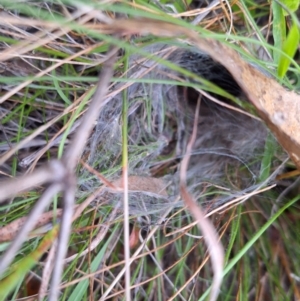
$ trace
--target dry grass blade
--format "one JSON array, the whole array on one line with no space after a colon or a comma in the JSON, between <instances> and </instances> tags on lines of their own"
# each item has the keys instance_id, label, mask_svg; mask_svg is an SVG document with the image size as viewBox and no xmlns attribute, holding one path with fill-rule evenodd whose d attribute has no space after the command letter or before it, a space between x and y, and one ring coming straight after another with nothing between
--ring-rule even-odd
<instances>
[{"instance_id":1,"label":"dry grass blade","mask_svg":"<svg viewBox=\"0 0 300 301\"><path fill-rule=\"evenodd\" d=\"M113 75L113 66L116 60L117 48L114 48L108 55L108 61L104 64L94 96L92 101L88 110L84 116L82 123L75 135L72 143L66 152L63 159L65 163L69 170L74 170L81 154L84 148L86 142L94 126L94 122L97 118L101 109L104 105L103 99L106 94L109 83Z\"/></svg>"},{"instance_id":2,"label":"dry grass blade","mask_svg":"<svg viewBox=\"0 0 300 301\"><path fill-rule=\"evenodd\" d=\"M2 136L0 162L0 203L2 210L0 214L0 271L0 297L12 299L28 297L51 300L106 300L110 299L159 300L206 300L210 292L210 301L233 300L238 296L264 299L268 289L272 295L287 293L287 298L299 297L297 281L300 268L296 261L299 247L293 248L298 216L292 209L282 216L282 202L298 191L293 179L275 178L279 172L288 172L296 167L278 143L285 147L300 168L299 96L259 72L269 69L275 74L272 63L263 59L257 48L272 49L272 33L267 29L275 26L267 4L259 8L252 4L225 0L208 3L184 3L180 10L175 3L123 3L81 1L49 1L38 3L8 3L0 13L1 59L0 108ZM298 68L292 65L282 84L297 92L299 86ZM33 295L28 294L26 281L28 272L42 277ZM284 266L284 276L273 262L273 254ZM272 210L280 213L280 219L270 218ZM135 16L147 16L154 19L142 19ZM252 103L259 111L254 113ZM249 259L249 247L253 251ZM225 46L227 40L232 48ZM252 64L261 70L252 69Z\"/></svg>"},{"instance_id":3,"label":"dry grass blade","mask_svg":"<svg viewBox=\"0 0 300 301\"><path fill-rule=\"evenodd\" d=\"M67 33L71 29L63 24L57 24L57 22L52 22L52 24L48 22L41 21L41 25L46 27L51 34L52 35L48 35L43 32L36 34L32 40L26 40L18 44L13 47L8 48L4 51L3 51L1 56L0 61L4 61L12 58L35 49L40 46L45 45L54 40ZM76 11L73 15L70 16L67 22L75 20L79 18L79 23L84 24L93 18L95 14L91 8L89 11L85 10L80 11ZM17 19L5 16L1 16L1 23L4 23L4 25L12 23L13 25ZM21 19L16 22L19 24L23 24L30 23L27 25L32 25L32 20ZM10 96L6 95L0 99L0 103L6 100ZM13 95L10 92L9 95ZM84 17L81 16L84 15Z\"/></svg>"},{"instance_id":4,"label":"dry grass blade","mask_svg":"<svg viewBox=\"0 0 300 301\"><path fill-rule=\"evenodd\" d=\"M168 210L167 209L163 215L162 215L160 220L158 221L157 226L153 227L153 228L144 241L144 244L141 245L134 253L131 257L130 260L129 264L130 264L135 260L136 260L138 256L144 248L144 245L148 242L149 242L154 235L157 231L160 226L160 225L164 220L166 216L170 213L171 209ZM116 275L114 280L111 284L105 291L101 297L99 301L103 301L109 299L106 297L113 297L115 294L109 295L110 293L121 278L124 275L125 271L125 267L118 273L120 274ZM118 295L120 294L118 293L116 294Z\"/></svg>"},{"instance_id":5,"label":"dry grass blade","mask_svg":"<svg viewBox=\"0 0 300 301\"><path fill-rule=\"evenodd\" d=\"M60 119L64 116L72 111L84 98L86 94L85 94L79 98L71 105L66 108L63 112L59 114L51 120L37 129L31 134L15 145L9 150L0 157L0 165L4 164L8 159L12 156L20 149L25 146L33 139L43 132L45 131L52 126Z\"/></svg>"},{"instance_id":6,"label":"dry grass blade","mask_svg":"<svg viewBox=\"0 0 300 301\"><path fill-rule=\"evenodd\" d=\"M53 264L55 260L55 256L57 245L58 240L56 239L50 249L48 254L45 266L43 270L42 280L38 294L38 300L40 301L44 299L46 297L47 293L47 289L51 278L51 274L53 269Z\"/></svg>"},{"instance_id":7,"label":"dry grass blade","mask_svg":"<svg viewBox=\"0 0 300 301\"><path fill-rule=\"evenodd\" d=\"M28 218L14 240L1 258L0 263L0 274L3 274L12 261L16 253L19 249L24 241L25 241L29 232L33 227L35 225L36 221L50 201L52 197L60 191L63 187L63 184L52 184L44 193L29 215Z\"/></svg>"},{"instance_id":8,"label":"dry grass blade","mask_svg":"<svg viewBox=\"0 0 300 301\"><path fill-rule=\"evenodd\" d=\"M73 175L77 164L81 155L87 140L94 126L94 121L96 120L103 105L103 99L107 92L108 87L113 74L113 68L116 58L117 49L115 47L108 55L108 59L103 67L95 93L88 110L84 116L81 124L70 146L67 150L62 160L69 173L69 180L64 192L64 209L62 217L60 233L59 234L59 240L51 287L49 300L54 301L58 299L59 291L59 286L63 269L63 263L67 250L70 233L70 229L75 201L75 179Z\"/></svg>"},{"instance_id":9,"label":"dry grass blade","mask_svg":"<svg viewBox=\"0 0 300 301\"><path fill-rule=\"evenodd\" d=\"M58 181L56 182L62 182L65 176L65 172L63 167L59 161L52 161L46 166L37 170L31 174L22 176L18 178L6 180L2 181L0 187L0 203L6 200L7 198L15 196L19 193L33 187L35 187L46 183Z\"/></svg>"},{"instance_id":10,"label":"dry grass blade","mask_svg":"<svg viewBox=\"0 0 300 301\"><path fill-rule=\"evenodd\" d=\"M0 228L0 242L10 241L15 237L18 232L23 226L28 218L28 216L25 216L13 221L7 225ZM56 214L52 211L46 212L40 215L39 219L36 222L35 227L38 228L43 226L47 224L53 220L54 216L59 217L60 217L62 213L62 209L58 209L57 211L56 209ZM32 233L31 232L31 237L40 233L40 229L37 230L39 231Z\"/></svg>"},{"instance_id":11,"label":"dry grass blade","mask_svg":"<svg viewBox=\"0 0 300 301\"><path fill-rule=\"evenodd\" d=\"M49 300L54 301L58 300L59 292L59 287L63 270L63 261L66 256L71 229L72 217L74 208L75 200L76 179L75 176L68 176L68 182L64 190L63 200L64 200L63 206L64 206L60 227L57 247L55 257L54 267L52 277Z\"/></svg>"},{"instance_id":12,"label":"dry grass blade","mask_svg":"<svg viewBox=\"0 0 300 301\"><path fill-rule=\"evenodd\" d=\"M208 251L211 257L212 264L214 275L210 297L210 301L214 301L217 300L222 281L223 276L224 254L223 246L222 245L218 238L218 235L213 225L205 215L189 193L186 186L186 176L189 160L192 152L192 148L196 138L198 121L199 112L200 106L200 99L198 99L197 106L195 113L194 128L189 143L188 142L186 153L181 163L180 174L180 188L181 196L193 217L197 221L199 229L203 232L204 239L208 247Z\"/></svg>"},{"instance_id":13,"label":"dry grass blade","mask_svg":"<svg viewBox=\"0 0 300 301\"><path fill-rule=\"evenodd\" d=\"M100 228L99 226L99 231L95 238L93 239L86 250L80 252L82 253L78 254L75 254L67 258L66 258L64 262L71 262L75 259L80 257L85 256L90 252L94 250L100 243L102 241L109 230L110 229L109 224L114 221L117 215L117 213L120 209L120 204L117 204L111 213L106 223L107 224L101 224Z\"/></svg>"},{"instance_id":14,"label":"dry grass blade","mask_svg":"<svg viewBox=\"0 0 300 301\"><path fill-rule=\"evenodd\" d=\"M50 162L49 167L45 167L33 172L32 174L24 176L18 179L12 179L3 183L1 187L1 201L24 190L48 182L50 185L32 211L17 236L1 259L0 266L0 273L3 273L13 259L16 253L37 221L39 217L53 196L57 194L60 190L64 190L64 207L59 238L59 242L55 259L55 265L53 274L49 300L55 301L58 297L59 287L63 266L63 262L67 249L70 232L70 227L74 210L76 182L74 171L85 144L94 125L96 119L103 104L102 100L107 92L110 80L113 74L113 67L116 57L116 50L111 51L111 56L107 61L100 76L95 95L87 112L69 148L61 161L54 161Z\"/></svg>"}]
</instances>

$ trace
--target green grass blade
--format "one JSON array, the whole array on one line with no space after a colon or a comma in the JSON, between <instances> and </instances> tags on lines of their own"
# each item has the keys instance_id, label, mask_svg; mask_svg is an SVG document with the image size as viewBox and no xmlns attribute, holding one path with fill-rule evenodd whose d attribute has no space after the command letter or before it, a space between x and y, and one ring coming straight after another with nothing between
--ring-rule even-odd
<instances>
[{"instance_id":1,"label":"green grass blade","mask_svg":"<svg viewBox=\"0 0 300 301\"><path fill-rule=\"evenodd\" d=\"M58 233L58 226L57 226L47 233L36 249L21 260L14 266L11 268L12 272L5 278L0 281L0 301L4 301L10 293L16 286L25 276L29 271L31 269L36 265L39 259L51 246Z\"/></svg>"},{"instance_id":2,"label":"green grass blade","mask_svg":"<svg viewBox=\"0 0 300 301\"><path fill-rule=\"evenodd\" d=\"M228 273L239 261L250 249L254 244L263 234L275 221L278 217L282 215L284 211L294 204L294 203L300 199L300 195L298 195L290 201L284 206L275 213L261 228L245 245L235 257L229 262L225 268L223 273L223 277L225 277ZM207 297L209 293L211 288L209 288L201 297L198 301L203 301Z\"/></svg>"},{"instance_id":3,"label":"green grass blade","mask_svg":"<svg viewBox=\"0 0 300 301\"><path fill-rule=\"evenodd\" d=\"M286 37L286 23L282 7L276 2L274 1L272 2L273 20L273 31L274 45L276 49L281 50L283 49L283 45L285 41ZM280 58L280 53L274 50L273 54L273 58L276 65L278 65Z\"/></svg>"},{"instance_id":4,"label":"green grass blade","mask_svg":"<svg viewBox=\"0 0 300 301\"><path fill-rule=\"evenodd\" d=\"M275 152L275 145L274 140L270 134L266 139L265 146L263 157L261 161L261 165L259 178L259 182L263 182L264 181L269 177L272 164L273 157Z\"/></svg>"},{"instance_id":5,"label":"green grass blade","mask_svg":"<svg viewBox=\"0 0 300 301\"><path fill-rule=\"evenodd\" d=\"M284 77L290 65L291 61L293 58L297 50L299 43L299 30L298 26L294 23L290 30L290 31L285 42L284 42L282 50L287 55L280 55L278 69L278 75L281 79L282 78Z\"/></svg>"},{"instance_id":6,"label":"green grass blade","mask_svg":"<svg viewBox=\"0 0 300 301\"><path fill-rule=\"evenodd\" d=\"M109 238L95 257L92 262L90 267L89 272L93 273L94 272L98 269L100 264L103 259L104 256L107 248L110 242L118 228L117 225L114 230L112 232ZM86 294L89 283L89 279L82 281L78 283L72 293L69 297L68 301L79 301L83 300L84 293L85 294Z\"/></svg>"}]
</instances>

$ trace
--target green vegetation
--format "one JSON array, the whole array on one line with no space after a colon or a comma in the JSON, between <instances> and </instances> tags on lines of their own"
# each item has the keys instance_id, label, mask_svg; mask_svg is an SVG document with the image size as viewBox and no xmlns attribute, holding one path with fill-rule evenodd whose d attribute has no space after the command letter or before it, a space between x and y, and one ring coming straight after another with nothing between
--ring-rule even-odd
<instances>
[{"instance_id":1,"label":"green vegetation","mask_svg":"<svg viewBox=\"0 0 300 301\"><path fill-rule=\"evenodd\" d=\"M163 178L168 182L172 181L180 160L174 160L175 149L164 153L166 141L180 139L173 132L163 133L164 128L174 128L173 108L158 105L155 100L138 93L134 99L128 98L127 89L134 82L155 89L157 84L174 85L204 90L232 100L247 112L253 113L253 108L207 80L151 52L148 46L157 43L185 47L182 36L178 39L149 35L139 36L134 29L126 35L113 35L102 25L116 19L135 19L152 22L166 21L195 31L203 37L217 40L236 50L248 62L255 65L291 90L300 91L299 44L299 1L286 1L283 8L279 2L234 1L218 4L196 25L191 22L204 11L206 4L198 8L199 1L145 1L125 2L81 0L27 1L0 1L0 88L0 180L31 173L51 159L62 157L89 106L98 82L98 73L102 71L113 46L120 48L109 93L76 169L77 182L76 205L83 204L89 197L92 201L73 222L68 248L67 257L72 259L65 263L60 300L125 300L123 219L122 194L100 189L105 186L102 177L115 184L126 167L130 176ZM208 213L219 235L225 251L224 279L218 300L298 300L300 296L300 223L298 174L294 172L296 168L270 134L263 149L246 164L228 168L217 185L206 180L207 184L202 192L189 186L194 196ZM169 198L150 189L146 194L137 192L130 194L129 207L130 240L125 243L131 254L131 293L134 300L207 300L213 277L207 247L201 233L179 197L177 185L168 187ZM51 268L46 268L47 257L57 237L58 228L51 224L60 221L63 195L58 192L45 211L52 213L43 225L43 217L34 217L42 224L35 227L26 241L14 257L12 265L0 277L0 300L12 300L37 294L44 270L50 275ZM0 236L4 237L3 229L17 220L26 217L36 205L46 186L36 185L33 189L24 191L0 205ZM161 78L131 77L133 64L136 72L141 57L150 58L193 81L182 81L179 77ZM4 253L9 238L0 241L0 255ZM238 197L238 191L242 191L245 198L233 203L228 202ZM250 183L246 189L241 181L247 177ZM19 228L15 226L10 230L14 237ZM257 172L256 177L250 174L253 167ZM139 185L135 180L130 185Z\"/></svg>"}]
</instances>

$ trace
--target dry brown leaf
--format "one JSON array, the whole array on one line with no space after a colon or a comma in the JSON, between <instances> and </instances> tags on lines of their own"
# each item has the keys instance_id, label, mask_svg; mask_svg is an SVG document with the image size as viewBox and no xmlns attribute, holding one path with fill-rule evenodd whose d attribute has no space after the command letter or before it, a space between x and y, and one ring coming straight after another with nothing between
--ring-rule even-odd
<instances>
[{"instance_id":1,"label":"dry brown leaf","mask_svg":"<svg viewBox=\"0 0 300 301\"><path fill-rule=\"evenodd\" d=\"M130 249L133 249L138 245L139 241L139 235L140 229L135 223L131 232L129 241Z\"/></svg>"},{"instance_id":2,"label":"dry brown leaf","mask_svg":"<svg viewBox=\"0 0 300 301\"><path fill-rule=\"evenodd\" d=\"M41 282L40 278L39 278L33 274L31 274L26 277L26 295L23 297L26 297L33 296L38 294L40 288ZM33 299L31 300L37 300L35 299L37 298Z\"/></svg>"},{"instance_id":3,"label":"dry brown leaf","mask_svg":"<svg viewBox=\"0 0 300 301\"><path fill-rule=\"evenodd\" d=\"M148 192L164 196L167 196L166 188L166 184L163 180L159 178L140 176L128 176L128 190L133 191ZM123 179L122 177L112 182L106 179L102 174L95 170L87 164L81 159L81 164L89 171L98 177L99 180L104 183L106 187L115 192L123 191Z\"/></svg>"},{"instance_id":4,"label":"dry brown leaf","mask_svg":"<svg viewBox=\"0 0 300 301\"><path fill-rule=\"evenodd\" d=\"M130 191L133 191L148 192L160 195L167 197L168 195L166 189L166 184L162 179L158 178L149 177L137 176L129 176L128 179L128 187ZM119 188L123 188L122 178L119 179L113 182L113 185Z\"/></svg>"}]
</instances>

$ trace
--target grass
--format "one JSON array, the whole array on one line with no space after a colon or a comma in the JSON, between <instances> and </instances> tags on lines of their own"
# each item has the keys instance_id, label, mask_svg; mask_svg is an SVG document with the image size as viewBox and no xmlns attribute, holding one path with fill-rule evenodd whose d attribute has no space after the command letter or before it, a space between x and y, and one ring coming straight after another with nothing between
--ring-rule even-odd
<instances>
[{"instance_id":1,"label":"grass","mask_svg":"<svg viewBox=\"0 0 300 301\"><path fill-rule=\"evenodd\" d=\"M146 194L138 192L129 194L129 215L122 208L122 194L100 191L103 181L99 179L98 172L113 184L127 168L130 175L163 177L169 181L176 181L175 172L177 164L168 164L174 157L174 152L162 153L169 136L159 135L163 125L171 125L176 121L171 108L157 104L154 99L144 98L140 95L133 99L127 97L125 86L134 82L155 89L157 84L169 84L203 89L225 95L223 91L198 76L192 75L194 82L183 82L176 78L129 78L130 74L123 75L131 66L130 55L150 56L145 46L158 42L174 45L182 45L177 39L135 35L130 38L110 35L100 30L106 18L116 19L118 15L168 21L196 31L203 36L218 40L237 50L246 60L259 65L289 89L299 89L299 65L290 65L286 76L280 79L272 58L282 51L272 45L272 29L276 24L270 24L270 6L248 1L237 1L231 6L232 18L227 4L215 9L196 26L191 24L192 17L176 18L170 14L176 7L178 14L189 10L185 3L178 1L174 3L149 3L145 1L115 3L111 2L78 1L18 2L0 0L3 11L0 35L1 55L1 135L0 144L1 178L8 178L30 173L54 158L62 158L78 128L80 119L87 111L98 80L98 72L102 70L112 44L121 47L112 80L115 84L108 93L119 92L103 107L76 169L77 181L76 204L83 204L90 197L91 202L73 223L66 256L73 259L64 264L60 300L128 300L128 284L124 276L124 261L128 262L128 251L131 255L131 295L134 300L205 300L209 292L213 276L206 244L190 214L178 197L177 188L168 188L171 196L167 198L151 190ZM218 300L296 300L300 298L299 230L298 187L295 178L276 180L272 174L296 169L291 161L278 168L287 157L270 135L263 149L249 162L249 167L259 166L257 180L250 185L253 189L263 183L265 188L276 182L276 187L250 197L241 203L222 205L217 199L221 196L233 199L242 188L239 180L250 176L242 163L238 170L228 169L217 185L206 185L203 191L190 183L189 188L208 211L217 210L210 218L217 230L225 250L224 278ZM45 210L52 212L49 221L22 244L8 270L0 278L0 300L14 300L35 295L50 274L51 268L47 267L58 228L50 226L60 217L63 195L57 194ZM26 190L0 205L0 226L4 227L29 214L45 189L45 185L37 185L31 190ZM160 63L187 76L192 73L156 56ZM123 239L123 219L128 220L130 237ZM2 252L19 228L11 229L12 237L1 242L0 247ZM259 55L261 49L268 61ZM88 170L82 162L87 164L94 170ZM299 63L299 53L293 59ZM153 107L157 108L157 115L153 114ZM236 189L226 190L232 184ZM271 178L273 183L264 182ZM17 52L9 52L11 47Z\"/></svg>"}]
</instances>

